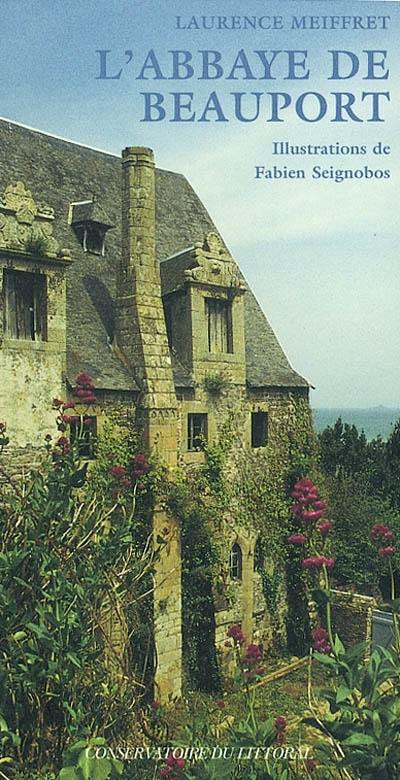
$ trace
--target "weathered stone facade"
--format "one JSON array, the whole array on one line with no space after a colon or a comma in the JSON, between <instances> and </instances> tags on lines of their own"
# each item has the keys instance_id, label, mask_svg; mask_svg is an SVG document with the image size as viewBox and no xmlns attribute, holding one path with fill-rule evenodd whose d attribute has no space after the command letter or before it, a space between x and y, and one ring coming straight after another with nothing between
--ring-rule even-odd
<instances>
[{"instance_id":1,"label":"weathered stone facade","mask_svg":"<svg viewBox=\"0 0 400 780\"><path fill-rule=\"evenodd\" d=\"M5 193L0 204L0 419L6 419L12 444L9 457L22 453L24 446L42 447L44 435L54 430L51 398L63 396L78 371L87 371L93 377L97 392L96 415L100 424L109 411L122 415L134 409L148 449L156 450L168 467L192 468L204 461L203 443L217 441L228 416L236 417L241 447L262 452L267 444L287 458L289 439L296 427L299 401L308 401L308 383L291 368L254 296L200 201L182 175L156 170L151 149L129 146L119 158L0 120L0 184ZM153 517L155 534L168 523L171 533L155 576L154 618L159 698L180 694L182 677L181 562L179 528L158 506ZM247 636L269 642L272 631L258 574L253 571L256 535L236 525L233 517L226 548L234 551L231 566L236 597L231 606L217 609L217 644L222 645L228 624L240 621ZM9 314L14 302L24 313L21 326ZM36 205L35 199L46 202L46 207Z\"/></svg>"}]
</instances>

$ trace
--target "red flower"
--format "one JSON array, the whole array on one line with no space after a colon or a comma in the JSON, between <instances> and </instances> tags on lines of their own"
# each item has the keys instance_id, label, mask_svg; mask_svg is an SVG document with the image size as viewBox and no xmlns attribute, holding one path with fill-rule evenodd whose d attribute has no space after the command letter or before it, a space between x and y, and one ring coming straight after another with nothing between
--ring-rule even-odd
<instances>
[{"instance_id":1,"label":"red flower","mask_svg":"<svg viewBox=\"0 0 400 780\"><path fill-rule=\"evenodd\" d=\"M324 510L304 510L301 515L301 519L305 522L308 523L314 522L318 520L323 516L324 512Z\"/></svg>"},{"instance_id":2,"label":"red flower","mask_svg":"<svg viewBox=\"0 0 400 780\"><path fill-rule=\"evenodd\" d=\"M216 701L216 706L220 709L224 709L225 707L225 702L223 700L220 700Z\"/></svg>"},{"instance_id":3,"label":"red flower","mask_svg":"<svg viewBox=\"0 0 400 780\"><path fill-rule=\"evenodd\" d=\"M168 766L166 767L161 768L160 773L160 777L162 778L166 778L170 777L172 771Z\"/></svg>"},{"instance_id":4,"label":"red flower","mask_svg":"<svg viewBox=\"0 0 400 780\"><path fill-rule=\"evenodd\" d=\"M229 628L227 632L227 636L231 638L236 642L239 644L243 644L245 642L245 638L241 628L240 625L234 625Z\"/></svg>"},{"instance_id":5,"label":"red flower","mask_svg":"<svg viewBox=\"0 0 400 780\"><path fill-rule=\"evenodd\" d=\"M306 759L305 762L305 766L308 771L308 772L312 772L316 769L317 765L316 761L313 759Z\"/></svg>"},{"instance_id":6,"label":"red flower","mask_svg":"<svg viewBox=\"0 0 400 780\"><path fill-rule=\"evenodd\" d=\"M295 545L302 545L306 543L307 539L305 535L303 534L292 534L292 535L288 537L288 542Z\"/></svg>"},{"instance_id":7,"label":"red flower","mask_svg":"<svg viewBox=\"0 0 400 780\"><path fill-rule=\"evenodd\" d=\"M394 534L392 530L387 526L383 524L375 524L370 531L370 536L371 540L375 542L386 541L390 541L394 540Z\"/></svg>"},{"instance_id":8,"label":"red flower","mask_svg":"<svg viewBox=\"0 0 400 780\"><path fill-rule=\"evenodd\" d=\"M254 644L250 644L247 648L244 658L244 663L248 666L254 666L262 660L263 654L261 649L258 645Z\"/></svg>"},{"instance_id":9,"label":"red flower","mask_svg":"<svg viewBox=\"0 0 400 780\"><path fill-rule=\"evenodd\" d=\"M75 403L72 401L68 401L63 404L63 409L65 410L75 408Z\"/></svg>"},{"instance_id":10,"label":"red flower","mask_svg":"<svg viewBox=\"0 0 400 780\"><path fill-rule=\"evenodd\" d=\"M387 547L380 548L378 551L379 556L383 558L390 557L391 557L395 554L396 550L397 549L393 546L385 546Z\"/></svg>"},{"instance_id":11,"label":"red flower","mask_svg":"<svg viewBox=\"0 0 400 780\"><path fill-rule=\"evenodd\" d=\"M125 478L121 480L120 485L125 488L129 488L132 487L132 483L130 479L125 479Z\"/></svg>"},{"instance_id":12,"label":"red flower","mask_svg":"<svg viewBox=\"0 0 400 780\"><path fill-rule=\"evenodd\" d=\"M116 465L118 466L113 466L110 470L110 475L118 479L124 478L127 472L125 467Z\"/></svg>"},{"instance_id":13,"label":"red flower","mask_svg":"<svg viewBox=\"0 0 400 780\"><path fill-rule=\"evenodd\" d=\"M165 760L165 764L172 769L176 769L180 770L184 768L186 763L185 759L181 758L176 758L172 755L169 755Z\"/></svg>"},{"instance_id":14,"label":"red flower","mask_svg":"<svg viewBox=\"0 0 400 780\"><path fill-rule=\"evenodd\" d=\"M327 536L333 526L332 522L328 520L322 521L324 522L319 523L317 527L323 537Z\"/></svg>"},{"instance_id":15,"label":"red flower","mask_svg":"<svg viewBox=\"0 0 400 780\"><path fill-rule=\"evenodd\" d=\"M313 556L308 558L307 558L302 561L302 566L305 568L322 568L324 565L328 569L332 569L335 563L335 558L328 558L324 556Z\"/></svg>"},{"instance_id":16,"label":"red flower","mask_svg":"<svg viewBox=\"0 0 400 780\"><path fill-rule=\"evenodd\" d=\"M139 479L145 475L149 471L151 467L147 460L146 456L143 454L136 455L131 464L131 470L134 478Z\"/></svg>"},{"instance_id":17,"label":"red flower","mask_svg":"<svg viewBox=\"0 0 400 780\"><path fill-rule=\"evenodd\" d=\"M76 376L75 381L77 385L79 385L84 388L89 389L94 389L94 382L93 380L88 373L84 372L81 372Z\"/></svg>"},{"instance_id":18,"label":"red flower","mask_svg":"<svg viewBox=\"0 0 400 780\"><path fill-rule=\"evenodd\" d=\"M284 716L280 715L281 716L277 716L274 722L274 725L277 731L283 731L286 729L287 723L286 719Z\"/></svg>"},{"instance_id":19,"label":"red flower","mask_svg":"<svg viewBox=\"0 0 400 780\"><path fill-rule=\"evenodd\" d=\"M329 639L328 632L323 627L317 627L312 633L313 644L313 648L318 651L325 654L330 654L332 650L331 646L328 640Z\"/></svg>"}]
</instances>

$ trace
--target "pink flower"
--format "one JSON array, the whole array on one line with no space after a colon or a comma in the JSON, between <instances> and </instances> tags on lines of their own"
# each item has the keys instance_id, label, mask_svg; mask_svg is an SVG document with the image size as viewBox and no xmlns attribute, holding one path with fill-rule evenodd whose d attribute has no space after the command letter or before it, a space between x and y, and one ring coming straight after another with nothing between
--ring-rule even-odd
<instances>
[{"instance_id":1,"label":"pink flower","mask_svg":"<svg viewBox=\"0 0 400 780\"><path fill-rule=\"evenodd\" d=\"M315 522L321 518L323 516L324 512L323 510L316 511L312 510L304 510L302 513L301 518L304 522L309 523Z\"/></svg>"},{"instance_id":2,"label":"pink flower","mask_svg":"<svg viewBox=\"0 0 400 780\"><path fill-rule=\"evenodd\" d=\"M278 732L279 731L283 731L286 729L287 723L286 719L284 716L280 715L281 716L277 716L274 722L274 725Z\"/></svg>"},{"instance_id":3,"label":"pink flower","mask_svg":"<svg viewBox=\"0 0 400 780\"><path fill-rule=\"evenodd\" d=\"M396 550L397 549L393 546L385 546L387 547L380 548L378 551L378 555L383 558L390 557L391 557L395 554Z\"/></svg>"},{"instance_id":4,"label":"pink flower","mask_svg":"<svg viewBox=\"0 0 400 780\"><path fill-rule=\"evenodd\" d=\"M292 534L292 535L288 537L288 542L291 544L298 545L302 545L306 543L307 539L305 535L303 534Z\"/></svg>"},{"instance_id":5,"label":"pink flower","mask_svg":"<svg viewBox=\"0 0 400 780\"><path fill-rule=\"evenodd\" d=\"M325 510L327 507L327 505L325 501L321 500L318 500L314 502L314 508L317 510Z\"/></svg>"},{"instance_id":6,"label":"pink flower","mask_svg":"<svg viewBox=\"0 0 400 780\"><path fill-rule=\"evenodd\" d=\"M327 536L333 526L332 522L328 520L322 521L324 522L319 523L317 527L323 537Z\"/></svg>"}]
</instances>

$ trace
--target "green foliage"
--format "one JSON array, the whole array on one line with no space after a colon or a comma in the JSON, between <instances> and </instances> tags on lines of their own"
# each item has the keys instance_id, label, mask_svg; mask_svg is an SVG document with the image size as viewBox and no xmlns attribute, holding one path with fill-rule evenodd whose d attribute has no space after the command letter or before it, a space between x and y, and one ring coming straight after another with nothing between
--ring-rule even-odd
<instances>
[{"instance_id":1,"label":"green foliage","mask_svg":"<svg viewBox=\"0 0 400 780\"><path fill-rule=\"evenodd\" d=\"M369 528L376 523L389 523L398 536L400 532L400 502L399 498L400 470L400 420L386 443L379 437L369 443L363 432L359 433L354 425L343 424L340 417L332 427L327 427L319 436L321 469L325 477L330 509L330 519L334 521L333 538L337 560L335 575L339 583L369 592L377 592L382 585L383 564L376 555L369 539ZM394 559L395 568L400 572L400 557L398 552Z\"/></svg>"},{"instance_id":2,"label":"green foliage","mask_svg":"<svg viewBox=\"0 0 400 780\"><path fill-rule=\"evenodd\" d=\"M147 545L145 555L142 538L149 538L148 506L151 501L151 477L143 476L144 486L137 501L137 481L122 491L110 474L111 458L97 465L96 479L92 483L78 457L78 447L70 448L65 438L50 451L48 463L30 473L24 482L16 483L11 479L2 486L0 569L0 600L2 615L0 627L0 709L10 730L14 758L24 766L34 767L45 760L56 764L67 742L76 737L97 732L123 735L130 726L132 705L142 689L138 684L138 670L129 647L125 648L125 637L132 633L132 626L144 621L142 606L149 588L149 578L160 549ZM108 444L111 454L116 447L108 430ZM113 642L118 631L121 643L118 649ZM105 627L112 620L114 638Z\"/></svg>"},{"instance_id":3,"label":"green foliage","mask_svg":"<svg viewBox=\"0 0 400 780\"><path fill-rule=\"evenodd\" d=\"M228 380L224 372L221 371L216 373L207 373L203 380L203 386L207 393L211 396L220 396L227 387L228 385Z\"/></svg>"},{"instance_id":4,"label":"green foliage","mask_svg":"<svg viewBox=\"0 0 400 780\"><path fill-rule=\"evenodd\" d=\"M335 579L342 585L354 585L361 590L378 592L381 579L385 571L385 563L379 557L369 537L369 530L375 523L382 523L390 526L400 538L400 513L391 507L389 500L369 493L366 484L359 479L347 477L339 480L334 480L330 485L329 516L334 522L332 533L332 540L337 560L335 568ZM398 551L394 558L394 565L400 570L400 559Z\"/></svg>"},{"instance_id":5,"label":"green foliage","mask_svg":"<svg viewBox=\"0 0 400 780\"><path fill-rule=\"evenodd\" d=\"M400 772L400 660L398 647L388 649L377 646L365 661L365 655L369 648L366 641L347 649L336 635L331 654L314 653L315 659L329 669L334 682L331 688L318 691L318 700L324 703L324 714L303 721L321 731L324 741L318 744L316 754L325 766L336 765L339 770L343 768L350 769L352 780L374 780L378 778L385 780L396 780ZM330 708L326 715L326 702ZM398 637L398 625L394 628ZM331 744L325 740L329 737Z\"/></svg>"},{"instance_id":6,"label":"green foliage","mask_svg":"<svg viewBox=\"0 0 400 780\"><path fill-rule=\"evenodd\" d=\"M73 744L64 752L63 759L63 767L57 776L57 780L115 780L123 775L123 766L122 762L107 755L106 744L105 740L99 737L88 740L81 740Z\"/></svg>"},{"instance_id":7,"label":"green foliage","mask_svg":"<svg viewBox=\"0 0 400 780\"><path fill-rule=\"evenodd\" d=\"M214 568L218 562L218 554L212 539L211 529L213 519L217 519L215 513L216 507L209 489L206 498L203 491L208 481L205 472L200 480L186 478L179 481L169 492L168 507L173 517L179 519L181 530L182 569L183 651L189 685L195 689L207 691L219 690L220 682L215 647L215 623L213 589L213 580Z\"/></svg>"}]
</instances>

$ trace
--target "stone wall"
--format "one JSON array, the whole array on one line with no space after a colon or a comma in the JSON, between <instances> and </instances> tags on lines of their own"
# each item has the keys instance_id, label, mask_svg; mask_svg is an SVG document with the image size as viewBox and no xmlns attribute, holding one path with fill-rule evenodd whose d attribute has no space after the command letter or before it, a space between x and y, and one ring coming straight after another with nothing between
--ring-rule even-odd
<instances>
[{"instance_id":1,"label":"stone wall","mask_svg":"<svg viewBox=\"0 0 400 780\"><path fill-rule=\"evenodd\" d=\"M372 597L360 594L334 590L334 601L332 611L332 617L334 628L346 646L367 640L369 642L372 638L372 614L373 610L377 605L376 600Z\"/></svg>"}]
</instances>

